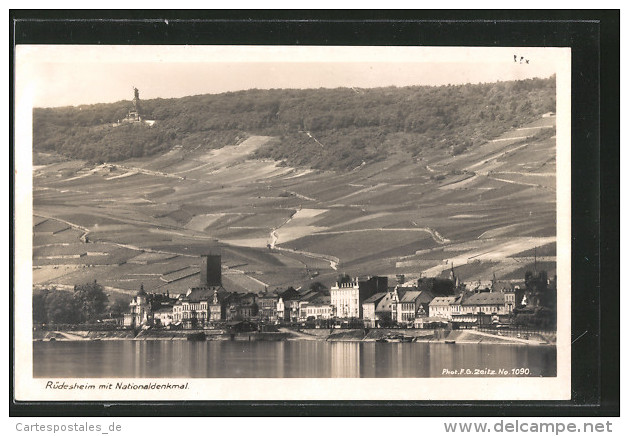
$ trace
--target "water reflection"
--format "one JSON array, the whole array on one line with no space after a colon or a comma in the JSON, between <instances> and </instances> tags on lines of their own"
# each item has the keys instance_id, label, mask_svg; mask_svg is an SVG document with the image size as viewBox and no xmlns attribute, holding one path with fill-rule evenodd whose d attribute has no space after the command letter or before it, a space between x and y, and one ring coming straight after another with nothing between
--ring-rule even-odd
<instances>
[{"instance_id":1,"label":"water reflection","mask_svg":"<svg viewBox=\"0 0 629 436\"><path fill-rule=\"evenodd\" d=\"M330 354L331 370L330 377L347 378L351 378L360 377L360 367L359 348L357 343L347 342L330 343Z\"/></svg>"},{"instance_id":2,"label":"water reflection","mask_svg":"<svg viewBox=\"0 0 629 436\"><path fill-rule=\"evenodd\" d=\"M488 370L528 368L531 376L556 376L556 348L548 346L534 347L513 345L479 344L402 343L323 342L315 341L275 342L236 342L219 341L197 342L175 341L128 341L64 342L33 342L33 377L69 377L154 378L162 377L205 378L239 377L246 378L306 378L329 377L352 378L411 377L451 377L454 370L477 370Z\"/></svg>"}]
</instances>

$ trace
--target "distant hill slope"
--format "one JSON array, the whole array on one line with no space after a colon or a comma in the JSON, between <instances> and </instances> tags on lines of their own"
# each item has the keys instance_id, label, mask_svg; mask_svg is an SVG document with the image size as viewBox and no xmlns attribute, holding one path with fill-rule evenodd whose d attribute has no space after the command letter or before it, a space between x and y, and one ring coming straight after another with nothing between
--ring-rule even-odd
<instances>
[{"instance_id":1,"label":"distant hill slope","mask_svg":"<svg viewBox=\"0 0 629 436\"><path fill-rule=\"evenodd\" d=\"M254 90L170 99L157 99L141 101L145 118L157 120L154 126L131 124L113 127L113 123L124 117L131 104L125 101L115 103L44 109L38 108L33 111L33 150L43 152L53 151L68 156L97 162L122 160L159 154L178 146L184 151L218 148L237 143L251 135L276 136L254 152L255 157L284 161L289 165L333 170L352 169L364 163L377 162L397 152L419 157L427 150L440 152L445 157L457 155L498 136L510 129L526 124L555 109L555 77L498 83L433 87L423 86L364 89Z\"/></svg>"},{"instance_id":2,"label":"distant hill slope","mask_svg":"<svg viewBox=\"0 0 629 436\"><path fill-rule=\"evenodd\" d=\"M251 153L277 141L273 136L253 135L235 145L213 149L173 147L169 152L102 166L76 160L50 161L33 169L33 283L42 286L69 286L96 280L108 289L134 294L142 283L148 291L179 293L199 284L199 256L211 247L222 249L226 289L257 292L265 288L309 286L314 279L331 287L339 274L405 276L407 280L436 276L448 277L453 268L462 281L521 280L527 270L544 269L550 277L556 274L557 233L555 116L549 115L508 131L461 154L449 154L438 148L428 148L414 159L402 152L349 171L327 171L283 166L270 160L248 159Z\"/></svg>"}]
</instances>

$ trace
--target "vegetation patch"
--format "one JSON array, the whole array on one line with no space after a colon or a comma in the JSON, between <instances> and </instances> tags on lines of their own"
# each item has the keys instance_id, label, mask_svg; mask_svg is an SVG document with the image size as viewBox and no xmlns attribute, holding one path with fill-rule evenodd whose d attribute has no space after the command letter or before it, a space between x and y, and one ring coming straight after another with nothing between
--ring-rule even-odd
<instances>
[{"instance_id":1,"label":"vegetation patch","mask_svg":"<svg viewBox=\"0 0 629 436\"><path fill-rule=\"evenodd\" d=\"M433 87L427 86L365 89L358 93L349 88L294 90L252 90L170 99L143 100L144 118L156 120L153 126L138 124L113 125L126 116L130 102L58 108L36 108L33 113L33 142L35 151L47 153L54 152L95 162L116 161L163 153L178 145L184 150L221 148L226 145L239 143L250 134L276 136L276 140L269 141L254 152L254 157L275 159L293 166L304 166L319 169L352 169L383 160L392 153L402 152L417 156L430 147L441 149L445 155L457 155L489 139L495 138L509 128L519 126L539 118L543 113L555 110L555 77L498 83Z\"/></svg>"}]
</instances>

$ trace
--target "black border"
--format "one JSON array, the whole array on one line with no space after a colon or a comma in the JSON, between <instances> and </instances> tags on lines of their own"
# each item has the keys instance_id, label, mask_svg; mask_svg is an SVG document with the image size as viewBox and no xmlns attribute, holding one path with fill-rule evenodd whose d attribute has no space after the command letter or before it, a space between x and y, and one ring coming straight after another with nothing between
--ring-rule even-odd
<instances>
[{"instance_id":1,"label":"black border","mask_svg":"<svg viewBox=\"0 0 629 436\"><path fill-rule=\"evenodd\" d=\"M572 48L572 250L572 336L572 401L483 402L366 401L266 402L119 402L108 404L93 402L16 402L13 397L13 335L11 331L9 416L102 416L466 416L619 416L619 315L619 104L620 12L616 10L518 10L475 10L385 11L367 10L339 11L271 10L261 11L71 10L10 10L10 92L11 124L10 139L13 146L13 57L15 44L203 44L364 45L556 46ZM9 155L11 169L10 184L13 193L13 150L11 146ZM11 195L11 248L13 244L13 199ZM13 253L11 249L11 286L13 293ZM11 292L10 316L13 329L13 296Z\"/></svg>"}]
</instances>

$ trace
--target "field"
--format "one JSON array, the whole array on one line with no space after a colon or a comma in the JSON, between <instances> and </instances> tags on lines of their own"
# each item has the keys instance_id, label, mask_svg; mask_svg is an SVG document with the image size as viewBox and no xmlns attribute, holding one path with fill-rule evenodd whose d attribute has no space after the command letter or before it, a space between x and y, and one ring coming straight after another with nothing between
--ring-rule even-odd
<instances>
[{"instance_id":1,"label":"field","mask_svg":"<svg viewBox=\"0 0 629 436\"><path fill-rule=\"evenodd\" d=\"M454 156L440 148L428 148L418 156L396 153L379 162L339 172L287 167L273 161L251 159L252 153L273 138L259 135L219 149L184 150L177 146L160 156L97 165L79 161L60 161L44 155L33 172L33 279L37 287L66 286L96 280L112 292L133 293L143 284L148 291L179 293L199 283L199 255L218 248L222 254L224 287L239 292L307 285L316 279L329 287L340 273L356 275L405 275L409 281L421 276L446 276L453 267L462 280L522 279L535 262L555 275L556 237L556 198L554 117L545 117L531 124L515 128L494 139Z\"/></svg>"}]
</instances>

